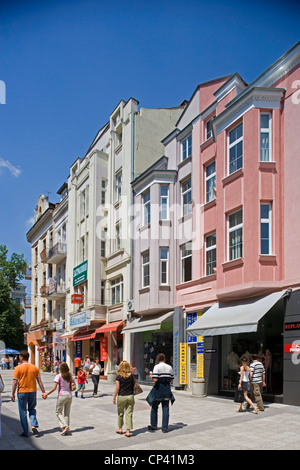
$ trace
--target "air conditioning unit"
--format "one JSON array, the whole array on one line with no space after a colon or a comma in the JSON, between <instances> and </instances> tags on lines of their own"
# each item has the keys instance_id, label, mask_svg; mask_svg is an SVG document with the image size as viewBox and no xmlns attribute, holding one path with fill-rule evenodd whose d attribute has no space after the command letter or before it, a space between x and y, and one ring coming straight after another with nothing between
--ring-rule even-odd
<instances>
[{"instance_id":1,"label":"air conditioning unit","mask_svg":"<svg viewBox=\"0 0 300 470\"><path fill-rule=\"evenodd\" d=\"M135 307L134 300L129 300L127 303L127 311L130 312L134 311L135 309Z\"/></svg>"}]
</instances>

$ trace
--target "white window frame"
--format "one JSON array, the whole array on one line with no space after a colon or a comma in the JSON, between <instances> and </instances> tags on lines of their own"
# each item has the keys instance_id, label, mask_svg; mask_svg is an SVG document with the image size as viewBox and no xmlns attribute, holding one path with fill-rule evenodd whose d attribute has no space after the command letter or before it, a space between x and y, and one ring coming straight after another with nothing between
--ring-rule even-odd
<instances>
[{"instance_id":1,"label":"white window frame","mask_svg":"<svg viewBox=\"0 0 300 470\"><path fill-rule=\"evenodd\" d=\"M212 266L214 262L210 261L208 263L208 256L210 252L215 251L216 254L217 245L216 247L216 232L210 234L205 236L205 274L206 276L214 274L214 268L216 268L216 263L215 266ZM208 238L215 236L215 243L212 245L208 246Z\"/></svg>"},{"instance_id":2,"label":"white window frame","mask_svg":"<svg viewBox=\"0 0 300 470\"><path fill-rule=\"evenodd\" d=\"M188 214L192 213L192 203L191 205L192 199L192 180L191 175L183 181L181 183L181 198L182 212L182 216L188 215ZM190 179L190 187L184 190L183 189L183 185L185 185ZM188 196L189 192L190 194L190 201L187 203L183 202L185 201L185 197Z\"/></svg>"},{"instance_id":3,"label":"white window frame","mask_svg":"<svg viewBox=\"0 0 300 470\"><path fill-rule=\"evenodd\" d=\"M169 283L169 248L167 247L161 247L160 250L160 285L168 285ZM165 250L166 254L166 256L163 256L163 250ZM163 280L163 275L165 276L165 280Z\"/></svg>"},{"instance_id":4,"label":"white window frame","mask_svg":"<svg viewBox=\"0 0 300 470\"><path fill-rule=\"evenodd\" d=\"M122 171L121 171L117 173L115 177L116 179L116 202L120 201L122 196Z\"/></svg>"},{"instance_id":5,"label":"white window frame","mask_svg":"<svg viewBox=\"0 0 300 470\"><path fill-rule=\"evenodd\" d=\"M145 288L150 286L150 252L149 250L141 254L142 262L142 287ZM147 282L146 280L147 278Z\"/></svg>"},{"instance_id":6,"label":"white window frame","mask_svg":"<svg viewBox=\"0 0 300 470\"><path fill-rule=\"evenodd\" d=\"M111 303L112 305L116 305L123 302L123 276L119 276L119 277L111 281ZM118 300L119 300L117 303L117 295L119 292L119 296Z\"/></svg>"},{"instance_id":7,"label":"white window frame","mask_svg":"<svg viewBox=\"0 0 300 470\"><path fill-rule=\"evenodd\" d=\"M209 164L205 166L205 202L207 203L215 199L216 197L215 191L216 185L216 162L215 160ZM214 163L215 167L214 172L207 176L207 172L208 170ZM208 187L208 186L210 182L213 178L214 180L214 185L213 187L209 192Z\"/></svg>"},{"instance_id":8,"label":"white window frame","mask_svg":"<svg viewBox=\"0 0 300 470\"><path fill-rule=\"evenodd\" d=\"M272 204L268 202L261 202L260 207L260 254L263 255L268 255L272 254ZM269 235L268 239L262 237L262 224L268 225L268 229ZM267 218L262 217L262 206L268 206L268 209L269 217ZM264 240L268 240L268 252L266 253L262 251L262 241Z\"/></svg>"},{"instance_id":9,"label":"white window frame","mask_svg":"<svg viewBox=\"0 0 300 470\"><path fill-rule=\"evenodd\" d=\"M151 218L151 206L150 189L149 189L142 195L143 213L143 225L145 226L150 224ZM148 197L149 195L149 199Z\"/></svg>"},{"instance_id":10,"label":"white window frame","mask_svg":"<svg viewBox=\"0 0 300 470\"><path fill-rule=\"evenodd\" d=\"M205 136L206 140L207 140L212 137L212 122L215 117L216 117L215 115L209 119L205 122ZM210 129L209 131L209 127L210 125Z\"/></svg>"},{"instance_id":11,"label":"white window frame","mask_svg":"<svg viewBox=\"0 0 300 470\"><path fill-rule=\"evenodd\" d=\"M191 281L192 279L192 243L190 242L188 242L183 245L182 244L180 248L181 266L181 281L182 283ZM189 279L185 280L185 261L187 258L191 258L191 279ZM184 255L183 252L185 251L183 250L190 251L190 253Z\"/></svg>"},{"instance_id":12,"label":"white window frame","mask_svg":"<svg viewBox=\"0 0 300 470\"><path fill-rule=\"evenodd\" d=\"M115 225L115 251L117 251L121 249L121 224L119 220Z\"/></svg>"},{"instance_id":13,"label":"white window frame","mask_svg":"<svg viewBox=\"0 0 300 470\"><path fill-rule=\"evenodd\" d=\"M191 132L188 136L181 141L181 161L183 161L192 156L192 135Z\"/></svg>"},{"instance_id":14,"label":"white window frame","mask_svg":"<svg viewBox=\"0 0 300 470\"><path fill-rule=\"evenodd\" d=\"M169 218L169 185L167 184L161 184L160 187L160 220L168 220ZM165 188L167 189L167 194L162 194L162 189Z\"/></svg>"},{"instance_id":15,"label":"white window frame","mask_svg":"<svg viewBox=\"0 0 300 470\"><path fill-rule=\"evenodd\" d=\"M228 175L232 174L236 171L237 171L241 168L243 168L243 137L244 131L243 126L243 122L241 122L227 132L227 153ZM230 164L231 166L230 157L230 150L238 145L241 141L242 143L242 163L240 167L232 171L230 171ZM242 128L242 135L236 139L236 140L231 143L230 142L230 136L232 132L236 130L236 129L241 126Z\"/></svg>"},{"instance_id":16,"label":"white window frame","mask_svg":"<svg viewBox=\"0 0 300 470\"><path fill-rule=\"evenodd\" d=\"M260 152L260 157L259 157L261 162L266 162L272 161L272 144L271 146L272 140L272 135L271 131L272 127L272 114L269 112L261 112L260 115L260 140L259 144ZM269 143L268 152L268 159L262 159L262 134L268 134ZM263 128L262 125L261 120L262 116L268 116L269 118L269 127L267 128Z\"/></svg>"},{"instance_id":17,"label":"white window frame","mask_svg":"<svg viewBox=\"0 0 300 470\"><path fill-rule=\"evenodd\" d=\"M239 210L233 212L227 215L227 231L228 239L227 248L228 252L227 253L227 257L228 261L232 261L243 257L243 209L239 209ZM241 241L240 246L241 244L239 256L233 257L231 257L231 247L230 242L231 234L238 231L241 230ZM230 218L241 212L242 216L242 222L230 227Z\"/></svg>"}]
</instances>

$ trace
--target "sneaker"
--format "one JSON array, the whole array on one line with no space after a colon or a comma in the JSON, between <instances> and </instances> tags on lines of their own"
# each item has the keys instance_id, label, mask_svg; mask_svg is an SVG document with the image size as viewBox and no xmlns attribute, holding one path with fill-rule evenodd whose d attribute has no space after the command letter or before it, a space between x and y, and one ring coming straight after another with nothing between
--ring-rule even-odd
<instances>
[{"instance_id":1,"label":"sneaker","mask_svg":"<svg viewBox=\"0 0 300 470\"><path fill-rule=\"evenodd\" d=\"M164 433L168 433L168 430L164 429L162 429L163 434Z\"/></svg>"},{"instance_id":2,"label":"sneaker","mask_svg":"<svg viewBox=\"0 0 300 470\"><path fill-rule=\"evenodd\" d=\"M78 393L79 392L75 391L75 397L78 397Z\"/></svg>"},{"instance_id":3,"label":"sneaker","mask_svg":"<svg viewBox=\"0 0 300 470\"><path fill-rule=\"evenodd\" d=\"M36 435L38 434L38 429L35 427L33 427L32 430L33 434Z\"/></svg>"},{"instance_id":4,"label":"sneaker","mask_svg":"<svg viewBox=\"0 0 300 470\"><path fill-rule=\"evenodd\" d=\"M148 430L152 431L156 431L158 429L156 428L155 428L150 425L148 425Z\"/></svg>"},{"instance_id":5,"label":"sneaker","mask_svg":"<svg viewBox=\"0 0 300 470\"><path fill-rule=\"evenodd\" d=\"M81 399L85 399L85 397L83 396L81 396Z\"/></svg>"}]
</instances>

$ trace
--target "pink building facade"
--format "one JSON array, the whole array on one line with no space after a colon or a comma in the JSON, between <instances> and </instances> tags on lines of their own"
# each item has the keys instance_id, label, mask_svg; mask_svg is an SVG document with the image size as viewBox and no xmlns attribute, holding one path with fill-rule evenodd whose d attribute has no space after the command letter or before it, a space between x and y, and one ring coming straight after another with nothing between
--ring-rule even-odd
<instances>
[{"instance_id":1,"label":"pink building facade","mask_svg":"<svg viewBox=\"0 0 300 470\"><path fill-rule=\"evenodd\" d=\"M238 361L243 354L260 353L268 371L267 398L300 405L300 375L286 346L296 341L297 332L291 333L286 325L300 322L300 309L297 305L300 286L300 252L298 248L300 235L300 170L299 147L300 123L300 44L299 42L249 85L237 73L198 85L172 132L164 139L165 155L132 183L135 196L134 285L135 318L132 323L134 335L132 358L144 357L137 366L140 376L145 380L155 361L155 353L163 351L175 370L175 387L192 388L196 378L205 380L205 393L230 394L237 384Z\"/></svg>"}]
</instances>

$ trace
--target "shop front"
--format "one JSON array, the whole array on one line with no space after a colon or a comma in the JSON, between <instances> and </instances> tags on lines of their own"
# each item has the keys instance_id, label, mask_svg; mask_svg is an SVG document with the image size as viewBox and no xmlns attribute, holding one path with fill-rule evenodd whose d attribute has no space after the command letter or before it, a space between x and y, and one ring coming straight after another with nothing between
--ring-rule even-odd
<instances>
[{"instance_id":1,"label":"shop front","mask_svg":"<svg viewBox=\"0 0 300 470\"><path fill-rule=\"evenodd\" d=\"M216 303L186 329L190 337L195 338L201 334L204 338L204 373L207 393L233 396L234 391L237 387L239 379L239 369L242 357L246 356L250 364L252 354L257 353L260 361L264 364L266 374L266 386L263 391L265 401L285 402L287 395L284 390L288 372L291 368L290 360L285 360L284 354L286 341L285 335L291 334L289 329L285 334L284 327L292 299L298 296L300 301L300 291L290 292L290 289L270 294L264 297L241 300L234 302L220 302ZM297 314L300 321L300 310L298 305ZM294 311L297 309L294 301ZM290 393L293 387L289 387Z\"/></svg>"},{"instance_id":2,"label":"shop front","mask_svg":"<svg viewBox=\"0 0 300 470\"><path fill-rule=\"evenodd\" d=\"M172 366L174 362L173 357L173 311L159 315L140 317L129 323L123 330L122 334L131 334L131 364L138 376L140 381L150 381L150 375L156 363L156 357L158 353L164 353L166 357L166 362Z\"/></svg>"}]
</instances>

